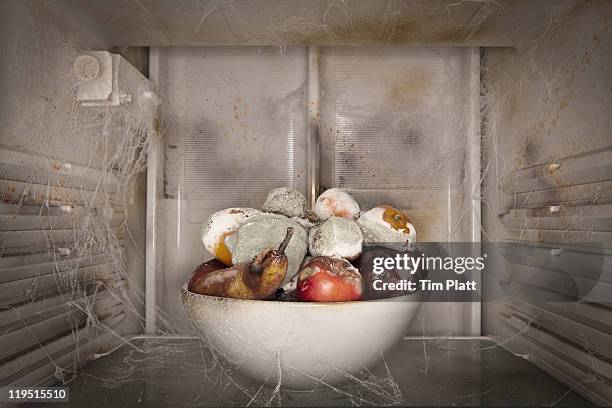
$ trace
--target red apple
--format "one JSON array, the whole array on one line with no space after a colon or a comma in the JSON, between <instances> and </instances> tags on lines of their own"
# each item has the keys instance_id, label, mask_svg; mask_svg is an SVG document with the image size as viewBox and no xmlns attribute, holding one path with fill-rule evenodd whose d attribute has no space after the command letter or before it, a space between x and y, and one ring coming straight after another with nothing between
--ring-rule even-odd
<instances>
[{"instance_id":1,"label":"red apple","mask_svg":"<svg viewBox=\"0 0 612 408\"><path fill-rule=\"evenodd\" d=\"M225 264L220 261L216 259L212 259L199 265L194 271L190 280L188 284L188 290L192 291L198 281L205 276L210 273L217 270L227 268Z\"/></svg>"},{"instance_id":2,"label":"red apple","mask_svg":"<svg viewBox=\"0 0 612 408\"><path fill-rule=\"evenodd\" d=\"M360 300L362 295L362 278L357 269L350 264L346 259L321 256L312 258L304 263L299 273L296 292L296 297L302 301L329 302L336 302Z\"/></svg>"}]
</instances>

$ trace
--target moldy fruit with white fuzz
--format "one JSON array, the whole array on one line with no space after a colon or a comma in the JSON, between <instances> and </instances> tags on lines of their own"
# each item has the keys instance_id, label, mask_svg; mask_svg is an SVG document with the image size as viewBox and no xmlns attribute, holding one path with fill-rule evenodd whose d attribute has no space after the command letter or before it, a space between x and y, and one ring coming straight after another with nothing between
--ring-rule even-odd
<instances>
[{"instance_id":1,"label":"moldy fruit with white fuzz","mask_svg":"<svg viewBox=\"0 0 612 408\"><path fill-rule=\"evenodd\" d=\"M385 243L395 243L416 242L416 230L409 218L405 213L393 207L386 205L380 205L364 213L357 221L360 226L366 242Z\"/></svg>"},{"instance_id":2,"label":"moldy fruit with white fuzz","mask_svg":"<svg viewBox=\"0 0 612 408\"><path fill-rule=\"evenodd\" d=\"M303 227L308 231L312 228L320 223L321 221L312 210L307 210L304 217L291 217L290 219Z\"/></svg>"},{"instance_id":3,"label":"moldy fruit with white fuzz","mask_svg":"<svg viewBox=\"0 0 612 408\"><path fill-rule=\"evenodd\" d=\"M302 218L306 217L307 203L306 197L302 193L295 189L287 187L282 187L270 191L267 195L264 203L262 207L262 211L284 215L288 217L298 217Z\"/></svg>"},{"instance_id":4,"label":"moldy fruit with white fuzz","mask_svg":"<svg viewBox=\"0 0 612 408\"><path fill-rule=\"evenodd\" d=\"M228 266L232 265L232 256L225 244L225 238L233 234L241 224L251 217L261 212L251 208L229 208L217 212L211 215L203 225L201 233L201 238L206 249L219 260Z\"/></svg>"},{"instance_id":5,"label":"moldy fruit with white fuzz","mask_svg":"<svg viewBox=\"0 0 612 408\"><path fill-rule=\"evenodd\" d=\"M362 250L363 236L359 226L356 222L350 219L332 216L323 223L312 228L309 234L309 250L311 255L316 256L328 256L345 258L349 260L355 259L360 255Z\"/></svg>"},{"instance_id":6,"label":"moldy fruit with white fuzz","mask_svg":"<svg viewBox=\"0 0 612 408\"><path fill-rule=\"evenodd\" d=\"M285 216L267 213L261 213L250 218L237 229L235 233L226 238L225 243L232 255L232 263L237 264L247 262L251 260L261 252L267 249L276 248L285 236L288 227L293 227L293 237L285 252L287 256L289 264L286 278L283 284L287 282L298 270L300 265L306 254L308 247L308 235L305 229Z\"/></svg>"},{"instance_id":7,"label":"moldy fruit with white fuzz","mask_svg":"<svg viewBox=\"0 0 612 408\"><path fill-rule=\"evenodd\" d=\"M341 190L336 188L332 188L322 193L317 199L314 209L315 214L322 220L326 220L332 216L335 216L344 218L355 219L359 216L360 210L359 206L352 196Z\"/></svg>"},{"instance_id":8,"label":"moldy fruit with white fuzz","mask_svg":"<svg viewBox=\"0 0 612 408\"><path fill-rule=\"evenodd\" d=\"M328 257L314 257L304 263L299 273L296 291L296 297L302 301L329 302L339 302L360 300L362 296L363 288L362 278L358 270L345 259Z\"/></svg>"}]
</instances>

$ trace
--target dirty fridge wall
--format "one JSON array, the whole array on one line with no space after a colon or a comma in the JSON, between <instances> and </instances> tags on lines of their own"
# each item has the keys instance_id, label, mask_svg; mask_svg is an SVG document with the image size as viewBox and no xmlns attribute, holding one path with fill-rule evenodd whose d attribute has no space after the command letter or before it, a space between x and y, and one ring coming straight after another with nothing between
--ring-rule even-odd
<instances>
[{"instance_id":1,"label":"dirty fridge wall","mask_svg":"<svg viewBox=\"0 0 612 408\"><path fill-rule=\"evenodd\" d=\"M105 353L122 342L122 335L142 332L144 261L144 178L147 138L151 130L157 104L149 80L118 55L103 54L109 65L100 64L91 74L108 75L107 99L84 106L77 98L86 71L79 71L74 62L88 50L88 36L84 32L77 38L70 37L41 10L29 7L27 2L2 2L0 54L9 57L0 68L0 120L2 124L0 152L1 193L0 216L0 341L4 346L0 358L4 360L0 373L3 385L39 385L71 379L79 365L97 353Z\"/></svg>"}]
</instances>

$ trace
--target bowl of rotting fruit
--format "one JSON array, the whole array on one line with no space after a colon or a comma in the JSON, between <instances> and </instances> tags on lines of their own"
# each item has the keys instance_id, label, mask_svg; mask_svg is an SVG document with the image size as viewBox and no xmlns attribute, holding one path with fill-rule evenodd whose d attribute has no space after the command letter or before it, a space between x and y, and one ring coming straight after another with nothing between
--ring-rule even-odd
<instances>
[{"instance_id":1,"label":"bowl of rotting fruit","mask_svg":"<svg viewBox=\"0 0 612 408\"><path fill-rule=\"evenodd\" d=\"M374 279L396 282L402 279L421 279L426 271L406 275L403 271L373 272L371 258L401 251L419 251L405 244L415 242L417 232L406 214L390 206L381 205L362 213L357 203L348 193L338 189L329 189L319 196L313 210L308 210L305 197L298 191L290 188L278 188L269 193L261 210L249 208L229 208L213 214L202 226L202 240L205 247L215 258L197 267L182 291L182 300L188 317L210 346L246 376L263 384L277 377L283 386L290 389L313 389L319 384L338 384L379 362L382 355L399 342L414 319L426 294L421 291L377 291L372 288Z\"/></svg>"}]
</instances>

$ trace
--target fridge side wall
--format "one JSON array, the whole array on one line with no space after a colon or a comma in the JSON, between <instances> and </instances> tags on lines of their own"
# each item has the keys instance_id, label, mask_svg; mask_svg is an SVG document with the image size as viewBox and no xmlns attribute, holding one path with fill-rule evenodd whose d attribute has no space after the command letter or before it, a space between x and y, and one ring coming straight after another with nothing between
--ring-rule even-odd
<instances>
[{"instance_id":1,"label":"fridge side wall","mask_svg":"<svg viewBox=\"0 0 612 408\"><path fill-rule=\"evenodd\" d=\"M489 300L483 307L484 333L495 337L507 348L522 355L596 402L607 405L612 401L610 350L612 339L612 312L609 308L612 285L610 243L612 239L610 211L612 199L612 49L604 45L612 41L612 6L608 3L595 3L564 19L551 22L550 28L525 49L486 49L483 88L487 96L484 101L483 174L483 240L492 242L508 240L520 244L511 251L512 259L497 259L497 278L504 274L508 296L504 302L495 291L499 283L491 278L484 294ZM569 302L562 299L575 295L580 301ZM555 299L554 303L541 301L548 296Z\"/></svg>"},{"instance_id":2,"label":"fridge side wall","mask_svg":"<svg viewBox=\"0 0 612 408\"><path fill-rule=\"evenodd\" d=\"M0 243L2 254L0 261L0 340L2 346L0 377L3 385L37 385L70 379L77 366L96 353L105 353L121 342L125 334L142 332L141 317L145 311L139 293L144 285L144 264L145 196L143 147L153 111L140 98L139 91L147 86L141 74L122 59L115 60L121 75L116 84L134 98L128 105L83 107L76 98L79 81L72 70L75 59L97 42L84 32L76 38L71 36L47 16L46 11L27 2L2 2L0 53L4 59L0 73L0 120L2 124L0 148Z\"/></svg>"}]
</instances>

